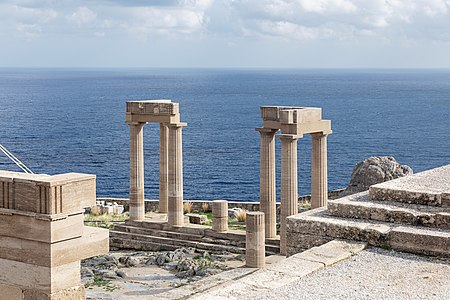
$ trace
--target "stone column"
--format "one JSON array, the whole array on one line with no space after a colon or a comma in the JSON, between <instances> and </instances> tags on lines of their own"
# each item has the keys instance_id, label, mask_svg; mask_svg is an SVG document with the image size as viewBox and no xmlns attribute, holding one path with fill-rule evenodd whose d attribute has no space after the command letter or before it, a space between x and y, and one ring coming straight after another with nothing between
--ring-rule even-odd
<instances>
[{"instance_id":1,"label":"stone column","mask_svg":"<svg viewBox=\"0 0 450 300\"><path fill-rule=\"evenodd\" d=\"M213 215L212 224L212 229L217 232L224 232L228 230L228 201L224 200L215 200L212 204L212 217Z\"/></svg>"},{"instance_id":2,"label":"stone column","mask_svg":"<svg viewBox=\"0 0 450 300\"><path fill-rule=\"evenodd\" d=\"M311 190L311 208L325 207L327 206L328 196L327 168L327 135L320 133L313 133L312 136L312 167Z\"/></svg>"},{"instance_id":3,"label":"stone column","mask_svg":"<svg viewBox=\"0 0 450 300\"><path fill-rule=\"evenodd\" d=\"M130 129L130 205L130 220L144 220L145 216L144 197L144 165L143 142L143 127L145 123L129 123Z\"/></svg>"},{"instance_id":4,"label":"stone column","mask_svg":"<svg viewBox=\"0 0 450 300\"><path fill-rule=\"evenodd\" d=\"M168 224L174 226L182 226L184 222L183 213L183 174L182 151L182 127L186 126L185 122L176 124L168 124L169 134L168 167Z\"/></svg>"},{"instance_id":5,"label":"stone column","mask_svg":"<svg viewBox=\"0 0 450 300\"><path fill-rule=\"evenodd\" d=\"M168 150L169 132L168 128L166 124L160 123L160 175L159 196L160 194L159 203L159 213L168 213Z\"/></svg>"},{"instance_id":6,"label":"stone column","mask_svg":"<svg viewBox=\"0 0 450 300\"><path fill-rule=\"evenodd\" d=\"M299 137L296 135L285 134L281 135L277 135L281 141L281 193L280 216L280 255L286 255L286 219L287 217L298 213L298 184L297 161L297 141Z\"/></svg>"},{"instance_id":7,"label":"stone column","mask_svg":"<svg viewBox=\"0 0 450 300\"><path fill-rule=\"evenodd\" d=\"M260 132L260 210L265 214L265 234L266 238L276 238L276 180L275 157L275 132L278 130L263 128L257 128L256 130Z\"/></svg>"},{"instance_id":8,"label":"stone column","mask_svg":"<svg viewBox=\"0 0 450 300\"><path fill-rule=\"evenodd\" d=\"M260 212L248 212L246 215L246 266L253 268L263 268L265 265L265 228L264 213Z\"/></svg>"}]
</instances>

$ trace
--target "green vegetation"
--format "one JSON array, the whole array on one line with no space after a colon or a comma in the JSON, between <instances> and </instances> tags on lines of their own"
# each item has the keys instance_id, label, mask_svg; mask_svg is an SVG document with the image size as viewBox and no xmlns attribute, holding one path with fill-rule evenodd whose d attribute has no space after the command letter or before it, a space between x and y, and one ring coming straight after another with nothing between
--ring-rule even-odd
<instances>
[{"instance_id":1,"label":"green vegetation","mask_svg":"<svg viewBox=\"0 0 450 300\"><path fill-rule=\"evenodd\" d=\"M126 213L120 214L109 214L97 215L89 214L85 215L84 219L85 225L95 227L105 228L108 229L112 228L113 224L116 222L123 222L129 219L129 214L127 211Z\"/></svg>"},{"instance_id":2,"label":"green vegetation","mask_svg":"<svg viewBox=\"0 0 450 300\"><path fill-rule=\"evenodd\" d=\"M93 281L86 284L85 285L86 288L92 289L92 286L95 286L103 288L105 291L112 292L121 288L121 287L111 283L111 281L110 281L98 276L94 276Z\"/></svg>"}]
</instances>

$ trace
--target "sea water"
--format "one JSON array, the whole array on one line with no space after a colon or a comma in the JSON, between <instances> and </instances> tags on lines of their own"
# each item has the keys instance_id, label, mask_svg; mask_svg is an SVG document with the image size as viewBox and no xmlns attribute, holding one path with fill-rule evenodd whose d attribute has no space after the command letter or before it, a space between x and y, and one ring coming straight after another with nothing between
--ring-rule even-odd
<instances>
[{"instance_id":1,"label":"sea water","mask_svg":"<svg viewBox=\"0 0 450 300\"><path fill-rule=\"evenodd\" d=\"M128 197L129 183L129 129L125 122L125 100L170 99L180 103L181 119L189 124L183 130L184 199L220 199L254 201L259 200L259 133L254 130L262 125L259 113L259 105L284 105L322 107L324 119L332 120L333 134L328 137L329 189L343 188L348 183L354 164L370 156L393 155L400 163L409 165L417 172L450 163L450 70L318 70L210 69L0 69L0 142L36 173L54 174L68 172L79 172L97 174L97 196ZM149 124L144 127L145 183L145 198L158 199L159 171L159 124ZM305 136L298 143L299 194L310 193L311 137ZM0 169L15 171L19 170L8 158L0 153ZM277 141L277 183L279 195L280 142Z\"/></svg>"}]
</instances>

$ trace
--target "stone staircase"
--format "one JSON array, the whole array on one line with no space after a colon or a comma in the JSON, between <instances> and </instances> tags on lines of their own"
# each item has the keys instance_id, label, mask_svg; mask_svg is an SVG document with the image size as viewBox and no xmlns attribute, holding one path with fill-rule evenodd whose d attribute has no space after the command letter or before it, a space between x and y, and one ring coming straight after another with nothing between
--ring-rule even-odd
<instances>
[{"instance_id":1,"label":"stone staircase","mask_svg":"<svg viewBox=\"0 0 450 300\"><path fill-rule=\"evenodd\" d=\"M128 221L123 225L116 224L110 231L110 245L112 248L141 250L152 251L168 251L183 247L193 247L200 251L225 251L240 254L245 254L245 246L246 240L245 231L231 230L221 233L213 231L211 228L205 226L193 224L186 224L182 227L172 227L162 220L146 220L144 221ZM275 239L266 239L266 255L273 255L279 253L279 238Z\"/></svg>"},{"instance_id":2,"label":"stone staircase","mask_svg":"<svg viewBox=\"0 0 450 300\"><path fill-rule=\"evenodd\" d=\"M419 254L443 256L450 257L450 165L446 166L372 186L369 191L352 195L328 202L328 209L324 208L315 209L304 213L289 217L287 223L287 246L288 256L325 243L337 238L367 242L371 245Z\"/></svg>"}]
</instances>

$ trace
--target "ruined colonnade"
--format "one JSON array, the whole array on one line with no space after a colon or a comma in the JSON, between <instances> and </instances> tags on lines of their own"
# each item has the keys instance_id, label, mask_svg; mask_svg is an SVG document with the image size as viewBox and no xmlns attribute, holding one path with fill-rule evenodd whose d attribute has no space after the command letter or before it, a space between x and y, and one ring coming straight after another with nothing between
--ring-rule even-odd
<instances>
[{"instance_id":1,"label":"ruined colonnade","mask_svg":"<svg viewBox=\"0 0 450 300\"><path fill-rule=\"evenodd\" d=\"M322 120L322 108L271 106L261 106L260 110L263 121L263 127L255 129L260 132L260 200L261 210L265 215L265 238L276 238L276 179L275 156L275 136L281 140L281 194L280 217L280 248L281 254L286 254L286 217L298 213L298 189L297 154L297 141L305 134L312 134L312 167L311 190L311 208L323 207L327 205L328 196L327 175L327 135L331 133L331 120ZM277 134L280 129L281 133Z\"/></svg>"},{"instance_id":2,"label":"ruined colonnade","mask_svg":"<svg viewBox=\"0 0 450 300\"><path fill-rule=\"evenodd\" d=\"M183 226L183 181L182 158L182 128L188 124L180 122L179 104L171 102L171 100L144 100L142 101L127 101L126 106L126 122L130 127L130 219L134 221L141 221L145 219L144 191L144 177L143 126L147 123L151 122L160 124L160 192L159 213L167 213L168 223L173 226Z\"/></svg>"}]
</instances>

